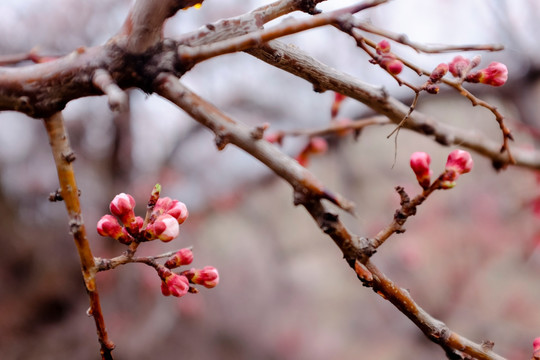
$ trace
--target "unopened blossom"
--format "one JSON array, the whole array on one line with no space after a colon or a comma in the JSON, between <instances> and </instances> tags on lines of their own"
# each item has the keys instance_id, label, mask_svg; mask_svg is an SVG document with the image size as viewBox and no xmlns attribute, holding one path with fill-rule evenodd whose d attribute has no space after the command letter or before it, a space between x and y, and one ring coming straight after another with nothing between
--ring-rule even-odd
<instances>
[{"instance_id":1,"label":"unopened blossom","mask_svg":"<svg viewBox=\"0 0 540 360\"><path fill-rule=\"evenodd\" d=\"M179 225L177 220L172 216L168 214L162 214L155 219L152 223L148 224L146 231L145 237L149 240L158 239L164 242L168 242L172 240L178 236L179 232Z\"/></svg>"},{"instance_id":2,"label":"unopened blossom","mask_svg":"<svg viewBox=\"0 0 540 360\"><path fill-rule=\"evenodd\" d=\"M455 77L459 78L466 74L465 73L465 72L470 65L470 60L465 58L460 55L458 55L448 64L450 73Z\"/></svg>"},{"instance_id":3,"label":"unopened blossom","mask_svg":"<svg viewBox=\"0 0 540 360\"><path fill-rule=\"evenodd\" d=\"M488 67L468 75L466 79L467 81L475 83L480 83L489 85L497 87L505 84L508 78L508 70L505 64L498 62L493 62L488 65Z\"/></svg>"},{"instance_id":4,"label":"unopened blossom","mask_svg":"<svg viewBox=\"0 0 540 360\"><path fill-rule=\"evenodd\" d=\"M387 40L383 40L376 44L376 50L377 54L381 55L390 53L391 46L389 42Z\"/></svg>"},{"instance_id":5,"label":"unopened blossom","mask_svg":"<svg viewBox=\"0 0 540 360\"><path fill-rule=\"evenodd\" d=\"M331 109L331 117L332 119L336 117L337 116L342 103L346 98L346 96L336 92L335 94L334 101L332 104Z\"/></svg>"},{"instance_id":6,"label":"unopened blossom","mask_svg":"<svg viewBox=\"0 0 540 360\"><path fill-rule=\"evenodd\" d=\"M307 166L308 164L310 155L315 154L320 154L325 153L328 149L328 143L324 138L320 137L312 137L309 142L305 147L299 154L295 159L303 166Z\"/></svg>"},{"instance_id":7,"label":"unopened blossom","mask_svg":"<svg viewBox=\"0 0 540 360\"><path fill-rule=\"evenodd\" d=\"M533 342L533 354L531 360L540 360L540 337L537 337Z\"/></svg>"},{"instance_id":8,"label":"unopened blossom","mask_svg":"<svg viewBox=\"0 0 540 360\"><path fill-rule=\"evenodd\" d=\"M184 275L180 275L173 273L169 271L162 279L161 288L162 294L165 296L169 296L171 295L177 297L181 297L187 294L189 290L189 280Z\"/></svg>"},{"instance_id":9,"label":"unopened blossom","mask_svg":"<svg viewBox=\"0 0 540 360\"><path fill-rule=\"evenodd\" d=\"M118 221L114 216L110 215L105 215L97 222L97 232L102 236L106 237L110 237L124 244L130 244L133 240L132 236L127 232L125 228L120 225Z\"/></svg>"},{"instance_id":10,"label":"unopened blossom","mask_svg":"<svg viewBox=\"0 0 540 360\"><path fill-rule=\"evenodd\" d=\"M449 68L448 64L444 63L440 63L432 72L429 79L432 83L435 83L442 79L446 74L448 72Z\"/></svg>"},{"instance_id":11,"label":"unopened blossom","mask_svg":"<svg viewBox=\"0 0 540 360\"><path fill-rule=\"evenodd\" d=\"M410 165L416 176L419 184L425 189L429 188L431 182L431 178L432 172L430 169L430 162L431 160L429 154L422 152L416 152L411 155L410 160Z\"/></svg>"},{"instance_id":12,"label":"unopened blossom","mask_svg":"<svg viewBox=\"0 0 540 360\"><path fill-rule=\"evenodd\" d=\"M384 54L381 58L379 64L385 69L389 72L394 75L398 75L402 71L403 67L403 63L392 54Z\"/></svg>"},{"instance_id":13,"label":"unopened blossom","mask_svg":"<svg viewBox=\"0 0 540 360\"><path fill-rule=\"evenodd\" d=\"M472 169L473 165L473 161L471 155L467 151L459 150L454 150L449 154L445 168L445 171L443 175L441 184L442 188L447 189L451 188L455 186L455 180L462 174L469 173Z\"/></svg>"},{"instance_id":14,"label":"unopened blossom","mask_svg":"<svg viewBox=\"0 0 540 360\"><path fill-rule=\"evenodd\" d=\"M219 275L218 270L214 267L210 266L206 266L202 269L197 269L193 268L183 274L193 283L196 284L201 285L207 288L212 288L218 285L219 281Z\"/></svg>"},{"instance_id":15,"label":"unopened blossom","mask_svg":"<svg viewBox=\"0 0 540 360\"><path fill-rule=\"evenodd\" d=\"M129 229L135 229L137 226L137 221L134 212L135 205L135 201L133 197L128 194L122 193L115 196L111 202L109 207L112 214L118 217L123 224Z\"/></svg>"},{"instance_id":16,"label":"unopened blossom","mask_svg":"<svg viewBox=\"0 0 540 360\"><path fill-rule=\"evenodd\" d=\"M168 197L164 197L157 200L153 212L157 215L168 214L177 219L178 223L181 224L187 219L189 213L185 204L175 199L172 199Z\"/></svg>"},{"instance_id":17,"label":"unopened blossom","mask_svg":"<svg viewBox=\"0 0 540 360\"><path fill-rule=\"evenodd\" d=\"M183 248L178 251L172 256L168 259L164 265L166 267L170 269L176 268L180 266L187 265L191 264L193 260L193 255L192 251L188 248Z\"/></svg>"}]
</instances>

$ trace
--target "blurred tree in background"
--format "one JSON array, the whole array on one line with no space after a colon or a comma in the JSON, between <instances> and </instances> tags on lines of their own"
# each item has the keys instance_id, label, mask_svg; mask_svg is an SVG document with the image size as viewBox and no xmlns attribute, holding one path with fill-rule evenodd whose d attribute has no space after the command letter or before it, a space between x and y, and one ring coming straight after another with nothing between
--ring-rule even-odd
<instances>
[{"instance_id":1,"label":"blurred tree in background","mask_svg":"<svg viewBox=\"0 0 540 360\"><path fill-rule=\"evenodd\" d=\"M440 358L528 359L540 325L538 273L540 269L540 113L538 109L540 64L536 37L540 4L530 1L414 0L410 1L288 0L205 0L199 9L195 1L139 1L3 0L0 4L0 166L0 347L3 359L97 359L96 330L85 315L89 305L63 203L47 201L59 186L44 122L63 117L76 160L74 165L89 245L95 257L112 258L125 252L125 245L99 236L94 228L116 194L129 192L137 201L136 213L143 216L150 191L157 182L163 186L162 195L181 200L191 212L175 242L142 244L137 253L145 257L192 245L196 268L211 264L220 270L220 284L215 289L179 299L162 296L155 270L133 263L95 275L104 319L118 359L173 357L187 359L428 359ZM432 181L443 171L448 154L457 147L471 152L475 167L450 190L434 192L407 221L405 234L395 234L370 258L374 239L391 224L401 199L393 187L402 186L412 199L422 191L409 165L410 154L420 151L431 155ZM509 77L502 88L464 82L472 97L463 96L460 82L450 74L429 84L430 75L439 63L450 64L458 54L468 59L483 57L471 75L495 61L507 65ZM429 314L445 323L424 323L444 333L426 333L418 312L389 303L391 293L381 285L377 270L386 274L402 290L396 302L409 295ZM381 58L394 53L404 70L394 77ZM113 84L112 90L97 79L96 69L105 69ZM389 39L391 53L373 47ZM498 47L468 45L502 43L504 51L490 52ZM467 339L477 344L471 350L458 347ZM436 95L427 93L426 85L438 86ZM402 129L388 136L405 117ZM364 6L351 18L354 4ZM167 16L164 32L165 41L158 35ZM161 15L160 8L169 6L174 9ZM487 106L470 106L481 99ZM492 353L486 339L496 343ZM170 80L180 76L179 87Z\"/></svg>"}]
</instances>

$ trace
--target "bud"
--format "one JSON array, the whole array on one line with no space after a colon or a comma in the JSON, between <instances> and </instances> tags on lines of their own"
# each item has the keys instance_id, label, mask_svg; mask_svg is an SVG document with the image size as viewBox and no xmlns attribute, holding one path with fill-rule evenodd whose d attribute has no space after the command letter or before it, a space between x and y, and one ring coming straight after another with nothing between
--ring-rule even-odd
<instances>
[{"instance_id":1,"label":"bud","mask_svg":"<svg viewBox=\"0 0 540 360\"><path fill-rule=\"evenodd\" d=\"M328 149L328 144L326 140L324 138L320 137L312 137L308 146L309 146L309 152L316 154L318 154L325 153Z\"/></svg>"},{"instance_id":2,"label":"bud","mask_svg":"<svg viewBox=\"0 0 540 360\"><path fill-rule=\"evenodd\" d=\"M432 172L429 167L431 159L428 153L422 152L416 152L411 155L410 160L410 165L415 174L417 178L418 182L423 189L429 188L431 182L431 178Z\"/></svg>"},{"instance_id":3,"label":"bud","mask_svg":"<svg viewBox=\"0 0 540 360\"><path fill-rule=\"evenodd\" d=\"M212 288L218 285L219 281L219 274L217 269L211 266L206 266L202 269L197 269L193 268L185 272L184 274L192 283L201 285L207 288Z\"/></svg>"},{"instance_id":4,"label":"bud","mask_svg":"<svg viewBox=\"0 0 540 360\"><path fill-rule=\"evenodd\" d=\"M442 177L441 187L444 189L448 189L455 186L455 181L459 176L459 175L467 173L471 171L473 166L473 161L471 155L467 151L459 150L454 150L449 154L445 168L445 171Z\"/></svg>"},{"instance_id":5,"label":"bud","mask_svg":"<svg viewBox=\"0 0 540 360\"><path fill-rule=\"evenodd\" d=\"M449 69L449 66L445 63L440 63L433 71L430 76L429 80L433 83L434 83L438 82L441 78L445 76Z\"/></svg>"},{"instance_id":6,"label":"bud","mask_svg":"<svg viewBox=\"0 0 540 360\"><path fill-rule=\"evenodd\" d=\"M129 229L135 229L137 225L137 221L134 214L135 202L134 198L128 194L122 193L115 196L115 198L111 201L110 206L110 210L112 214L118 217L125 226Z\"/></svg>"},{"instance_id":7,"label":"bud","mask_svg":"<svg viewBox=\"0 0 540 360\"><path fill-rule=\"evenodd\" d=\"M537 337L533 342L533 354L531 360L539 360L540 358L540 337Z\"/></svg>"},{"instance_id":8,"label":"bud","mask_svg":"<svg viewBox=\"0 0 540 360\"><path fill-rule=\"evenodd\" d=\"M385 54L381 57L380 61L380 65L389 72L394 75L398 75L402 71L403 67L403 63L394 56L396 55L390 54Z\"/></svg>"},{"instance_id":9,"label":"bud","mask_svg":"<svg viewBox=\"0 0 540 360\"><path fill-rule=\"evenodd\" d=\"M505 84L508 78L508 71L506 65L498 62L493 62L486 68L478 71L474 73L468 75L466 79L468 82L479 83L485 84L497 87Z\"/></svg>"},{"instance_id":10,"label":"bud","mask_svg":"<svg viewBox=\"0 0 540 360\"><path fill-rule=\"evenodd\" d=\"M331 110L331 117L332 119L336 117L337 116L342 103L346 98L346 96L336 92L335 95L334 102L332 103Z\"/></svg>"},{"instance_id":11,"label":"bud","mask_svg":"<svg viewBox=\"0 0 540 360\"><path fill-rule=\"evenodd\" d=\"M389 42L387 40L383 40L376 44L376 50L377 54L381 55L390 53L391 46Z\"/></svg>"},{"instance_id":12,"label":"bud","mask_svg":"<svg viewBox=\"0 0 540 360\"><path fill-rule=\"evenodd\" d=\"M324 138L320 137L312 137L309 142L306 146L299 154L295 159L297 160L299 164L303 166L307 166L309 162L310 155L315 154L320 154L325 153L328 149L328 143Z\"/></svg>"},{"instance_id":13,"label":"bud","mask_svg":"<svg viewBox=\"0 0 540 360\"><path fill-rule=\"evenodd\" d=\"M159 239L164 242L168 242L172 240L178 236L179 232L179 225L177 220L172 216L168 214L164 214L159 216L151 223L147 225L145 237L149 240Z\"/></svg>"},{"instance_id":14,"label":"bud","mask_svg":"<svg viewBox=\"0 0 540 360\"><path fill-rule=\"evenodd\" d=\"M438 94L440 90L439 86L431 83L427 83L424 88L426 92L430 93L431 94Z\"/></svg>"},{"instance_id":15,"label":"bud","mask_svg":"<svg viewBox=\"0 0 540 360\"><path fill-rule=\"evenodd\" d=\"M464 75L466 70L469 66L471 61L465 58L460 55L458 55L448 64L450 73L455 77L460 78Z\"/></svg>"},{"instance_id":16,"label":"bud","mask_svg":"<svg viewBox=\"0 0 540 360\"><path fill-rule=\"evenodd\" d=\"M284 135L286 135L281 131L273 133L265 133L264 137L264 141L265 140L271 143L277 143L278 145L282 145Z\"/></svg>"},{"instance_id":17,"label":"bud","mask_svg":"<svg viewBox=\"0 0 540 360\"><path fill-rule=\"evenodd\" d=\"M168 197L158 199L154 208L153 213L157 215L168 214L177 219L178 223L181 224L186 220L189 214L187 208L185 204L175 199L174 200Z\"/></svg>"},{"instance_id":18,"label":"bud","mask_svg":"<svg viewBox=\"0 0 540 360\"><path fill-rule=\"evenodd\" d=\"M170 296L181 297L187 294L190 288L189 284L189 280L183 275L179 275L169 271L163 273L161 288L162 294L165 296Z\"/></svg>"},{"instance_id":19,"label":"bud","mask_svg":"<svg viewBox=\"0 0 540 360\"><path fill-rule=\"evenodd\" d=\"M97 232L102 236L106 237L110 237L124 244L128 245L134 240L131 236L126 230L125 228L120 225L118 221L114 216L110 215L105 215L97 222Z\"/></svg>"},{"instance_id":20,"label":"bud","mask_svg":"<svg viewBox=\"0 0 540 360\"><path fill-rule=\"evenodd\" d=\"M181 249L168 259L164 265L166 267L170 269L176 268L180 266L187 265L191 264L193 260L193 255L192 251L188 248L183 248L185 249Z\"/></svg>"}]
</instances>

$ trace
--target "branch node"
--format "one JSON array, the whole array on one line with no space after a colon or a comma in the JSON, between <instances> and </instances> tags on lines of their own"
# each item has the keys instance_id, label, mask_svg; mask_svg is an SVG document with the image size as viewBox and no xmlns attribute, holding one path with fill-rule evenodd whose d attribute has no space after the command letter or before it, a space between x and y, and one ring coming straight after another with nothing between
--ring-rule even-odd
<instances>
[{"instance_id":1,"label":"branch node","mask_svg":"<svg viewBox=\"0 0 540 360\"><path fill-rule=\"evenodd\" d=\"M259 140L263 139L264 135L264 132L269 128L270 124L268 123L264 123L261 125L259 125L252 129L250 133L251 138L255 140Z\"/></svg>"},{"instance_id":2,"label":"branch node","mask_svg":"<svg viewBox=\"0 0 540 360\"><path fill-rule=\"evenodd\" d=\"M216 146L219 151L223 150L230 142L229 135L216 135L215 142Z\"/></svg>"},{"instance_id":3,"label":"branch node","mask_svg":"<svg viewBox=\"0 0 540 360\"><path fill-rule=\"evenodd\" d=\"M69 153L62 153L62 156L65 161L69 164L75 161L76 159L76 154L75 156L74 152L70 151Z\"/></svg>"}]
</instances>

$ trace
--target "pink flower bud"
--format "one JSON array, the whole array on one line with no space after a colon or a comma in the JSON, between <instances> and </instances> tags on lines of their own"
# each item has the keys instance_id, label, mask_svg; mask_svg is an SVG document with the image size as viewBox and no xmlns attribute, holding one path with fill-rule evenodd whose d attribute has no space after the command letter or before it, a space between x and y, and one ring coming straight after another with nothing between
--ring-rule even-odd
<instances>
[{"instance_id":1,"label":"pink flower bud","mask_svg":"<svg viewBox=\"0 0 540 360\"><path fill-rule=\"evenodd\" d=\"M540 337L537 337L533 342L533 354L531 360L536 360L540 359Z\"/></svg>"},{"instance_id":2,"label":"pink flower bud","mask_svg":"<svg viewBox=\"0 0 540 360\"><path fill-rule=\"evenodd\" d=\"M394 75L398 75L402 71L403 67L403 63L394 56L396 55L390 54L385 54L381 57L380 64L381 66L389 72Z\"/></svg>"},{"instance_id":3,"label":"pink flower bud","mask_svg":"<svg viewBox=\"0 0 540 360\"><path fill-rule=\"evenodd\" d=\"M211 266L206 266L202 269L197 269L193 268L183 274L192 282L192 283L202 285L207 288L212 288L218 285L219 281L219 274L217 269Z\"/></svg>"},{"instance_id":4,"label":"pink flower bud","mask_svg":"<svg viewBox=\"0 0 540 360\"><path fill-rule=\"evenodd\" d=\"M269 133L264 135L264 139L269 142L272 143L277 143L278 145L282 145L284 134L284 133L280 131L281 132Z\"/></svg>"},{"instance_id":5,"label":"pink flower bud","mask_svg":"<svg viewBox=\"0 0 540 360\"><path fill-rule=\"evenodd\" d=\"M467 151L459 150L454 150L449 154L445 168L445 172L442 177L441 186L443 189L447 189L451 188L455 186L455 181L459 176L459 175L467 173L471 171L473 166L473 161L471 155Z\"/></svg>"},{"instance_id":6,"label":"pink flower bud","mask_svg":"<svg viewBox=\"0 0 540 360\"><path fill-rule=\"evenodd\" d=\"M328 144L326 140L324 138L320 137L312 137L310 141L309 146L309 150L311 153L318 154L325 153L328 149Z\"/></svg>"},{"instance_id":7,"label":"pink flower bud","mask_svg":"<svg viewBox=\"0 0 540 360\"><path fill-rule=\"evenodd\" d=\"M331 117L332 119L336 117L337 116L342 103L346 98L346 96L336 92L335 95L334 102L332 103L331 110Z\"/></svg>"},{"instance_id":8,"label":"pink flower bud","mask_svg":"<svg viewBox=\"0 0 540 360\"><path fill-rule=\"evenodd\" d=\"M470 82L476 83L480 83L489 85L497 87L505 84L508 78L508 71L506 65L498 62L493 62L486 68L478 71L467 76L466 80Z\"/></svg>"},{"instance_id":9,"label":"pink flower bud","mask_svg":"<svg viewBox=\"0 0 540 360\"><path fill-rule=\"evenodd\" d=\"M147 225L145 237L149 240L158 239L164 242L168 242L172 240L178 236L179 232L179 225L177 220L172 216L168 214L163 214L158 217L151 223Z\"/></svg>"},{"instance_id":10,"label":"pink flower bud","mask_svg":"<svg viewBox=\"0 0 540 360\"><path fill-rule=\"evenodd\" d=\"M134 198L128 194L122 193L115 196L115 198L111 201L110 206L110 210L112 214L118 217L127 228L131 229L135 229L137 225L137 221L134 214L135 202Z\"/></svg>"},{"instance_id":11,"label":"pink flower bud","mask_svg":"<svg viewBox=\"0 0 540 360\"><path fill-rule=\"evenodd\" d=\"M169 296L171 295L177 297L181 297L187 294L189 290L189 282L186 276L173 273L169 271L164 277L162 277L161 289L163 296Z\"/></svg>"},{"instance_id":12,"label":"pink flower bud","mask_svg":"<svg viewBox=\"0 0 540 360\"><path fill-rule=\"evenodd\" d=\"M450 73L455 77L459 78L466 74L464 74L464 73L469 66L471 61L465 58L460 55L458 55L448 64Z\"/></svg>"},{"instance_id":13,"label":"pink flower bud","mask_svg":"<svg viewBox=\"0 0 540 360\"><path fill-rule=\"evenodd\" d=\"M192 251L188 248L184 248L175 253L175 254L168 259L164 265L166 267L170 269L176 268L180 266L187 265L191 264L193 260L193 255Z\"/></svg>"},{"instance_id":14,"label":"pink flower bud","mask_svg":"<svg viewBox=\"0 0 540 360\"><path fill-rule=\"evenodd\" d=\"M153 213L159 216L159 215L164 214L168 214L177 219L178 223L181 224L186 220L189 214L187 208L185 204L179 201L174 199L174 200L168 197L158 199L154 208Z\"/></svg>"},{"instance_id":15,"label":"pink flower bud","mask_svg":"<svg viewBox=\"0 0 540 360\"><path fill-rule=\"evenodd\" d=\"M110 215L105 215L97 222L97 232L102 236L106 237L110 237L124 244L130 244L133 240L130 234L120 225L118 221L114 216Z\"/></svg>"},{"instance_id":16,"label":"pink flower bud","mask_svg":"<svg viewBox=\"0 0 540 360\"><path fill-rule=\"evenodd\" d=\"M449 66L445 63L440 63L433 71L430 76L429 80L433 83L434 83L438 82L441 78L445 76L449 69Z\"/></svg>"},{"instance_id":17,"label":"pink flower bud","mask_svg":"<svg viewBox=\"0 0 540 360\"><path fill-rule=\"evenodd\" d=\"M410 165L416 176L419 184L425 189L429 188L431 182L431 178L432 172L430 169L430 162L431 160L429 154L422 152L416 152L411 155L410 160Z\"/></svg>"},{"instance_id":18,"label":"pink flower bud","mask_svg":"<svg viewBox=\"0 0 540 360\"><path fill-rule=\"evenodd\" d=\"M376 50L377 54L381 55L390 53L391 46L389 42L387 40L383 40L376 44Z\"/></svg>"}]
</instances>

